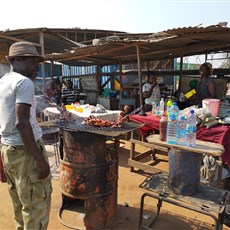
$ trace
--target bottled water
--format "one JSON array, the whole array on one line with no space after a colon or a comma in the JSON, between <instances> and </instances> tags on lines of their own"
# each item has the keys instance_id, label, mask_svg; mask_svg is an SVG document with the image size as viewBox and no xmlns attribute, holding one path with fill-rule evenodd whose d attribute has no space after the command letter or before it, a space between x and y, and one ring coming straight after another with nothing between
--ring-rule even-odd
<instances>
[{"instance_id":1,"label":"bottled water","mask_svg":"<svg viewBox=\"0 0 230 230\"><path fill-rule=\"evenodd\" d=\"M177 136L178 122L178 118L180 111L176 103L177 102L173 102L173 104L170 109L168 116L167 133L166 138L166 142L170 144L177 144Z\"/></svg>"},{"instance_id":2,"label":"bottled water","mask_svg":"<svg viewBox=\"0 0 230 230\"><path fill-rule=\"evenodd\" d=\"M155 109L155 114L156 116L160 116L161 114L160 108L160 104L158 103Z\"/></svg>"},{"instance_id":3,"label":"bottled water","mask_svg":"<svg viewBox=\"0 0 230 230\"><path fill-rule=\"evenodd\" d=\"M189 147L195 148L196 146L196 123L197 121L196 116L194 112L194 110L190 110L190 113L187 119L186 132L186 145Z\"/></svg>"},{"instance_id":4,"label":"bottled water","mask_svg":"<svg viewBox=\"0 0 230 230\"><path fill-rule=\"evenodd\" d=\"M165 105L164 98L161 98L160 105L160 113L163 114L164 112L164 107Z\"/></svg>"},{"instance_id":5,"label":"bottled water","mask_svg":"<svg viewBox=\"0 0 230 230\"><path fill-rule=\"evenodd\" d=\"M154 102L152 104L152 114L155 114L156 106L157 108L157 104L158 103Z\"/></svg>"},{"instance_id":6,"label":"bottled water","mask_svg":"<svg viewBox=\"0 0 230 230\"><path fill-rule=\"evenodd\" d=\"M186 127L187 123L185 117L186 116L181 116L178 122L177 140L177 144L180 145L184 146L186 142Z\"/></svg>"}]
</instances>

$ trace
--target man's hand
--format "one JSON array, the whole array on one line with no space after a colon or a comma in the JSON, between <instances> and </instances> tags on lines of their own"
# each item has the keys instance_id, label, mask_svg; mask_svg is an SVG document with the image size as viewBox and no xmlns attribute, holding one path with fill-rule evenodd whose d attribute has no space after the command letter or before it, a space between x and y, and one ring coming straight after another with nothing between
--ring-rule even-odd
<instances>
[{"instance_id":1,"label":"man's hand","mask_svg":"<svg viewBox=\"0 0 230 230\"><path fill-rule=\"evenodd\" d=\"M157 82L153 82L152 85L152 90L157 84Z\"/></svg>"},{"instance_id":2,"label":"man's hand","mask_svg":"<svg viewBox=\"0 0 230 230\"><path fill-rule=\"evenodd\" d=\"M38 179L43 179L47 178L50 172L50 168L49 165L44 158L41 158L38 162L37 160L38 175Z\"/></svg>"}]
</instances>

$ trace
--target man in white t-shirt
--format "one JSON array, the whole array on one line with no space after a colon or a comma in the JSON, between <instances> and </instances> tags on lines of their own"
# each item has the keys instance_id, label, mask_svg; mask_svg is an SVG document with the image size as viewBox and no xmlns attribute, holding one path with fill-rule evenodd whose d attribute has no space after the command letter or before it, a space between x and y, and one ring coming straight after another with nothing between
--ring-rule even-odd
<instances>
[{"instance_id":1,"label":"man in white t-shirt","mask_svg":"<svg viewBox=\"0 0 230 230\"><path fill-rule=\"evenodd\" d=\"M0 80L0 111L2 111L0 118L1 136L1 154L9 191L13 205L16 225L16 229L47 229L49 218L51 199L51 194L52 190L50 168L47 156L42 139L42 131L36 119L36 100L34 94L35 90L33 73L40 61L44 61L43 57L39 56L36 49L33 44L26 42L17 42L10 46L8 59L12 67L12 71L4 75Z\"/></svg>"},{"instance_id":2,"label":"man in white t-shirt","mask_svg":"<svg viewBox=\"0 0 230 230\"><path fill-rule=\"evenodd\" d=\"M147 111L151 111L153 103L159 104L161 96L160 93L160 88L156 81L156 77L148 73L147 77L147 81L142 87L143 96L144 100L145 108L146 113Z\"/></svg>"}]
</instances>

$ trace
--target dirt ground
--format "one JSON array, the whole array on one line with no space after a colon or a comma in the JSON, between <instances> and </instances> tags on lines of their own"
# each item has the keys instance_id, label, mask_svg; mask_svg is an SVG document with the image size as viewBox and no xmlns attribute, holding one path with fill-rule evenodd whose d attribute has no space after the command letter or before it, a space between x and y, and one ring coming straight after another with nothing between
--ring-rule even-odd
<instances>
[{"instance_id":1,"label":"dirt ground","mask_svg":"<svg viewBox=\"0 0 230 230\"><path fill-rule=\"evenodd\" d=\"M130 150L130 143L126 140L121 140L119 151L119 168L118 191L117 218L115 222L105 229L110 230L134 230L138 229L140 202L141 195L146 191L138 186L150 175L147 172L139 171L130 172L128 165L128 161ZM174 230L210 229L214 229L213 225L214 223L213 219L205 215L164 202L160 214L157 221L154 225L154 229L167 230L176 229ZM52 183L53 187L52 200L52 204L50 216L50 220L48 229L70 229L62 224L58 217L58 213L62 203L62 195L60 191L59 180L59 168L54 165L52 169L53 178ZM0 229L2 230L15 229L13 219L13 211L6 184L0 183L0 202L1 206L0 211ZM157 203L156 199L146 199L145 205L144 216L143 223L148 223L154 215ZM79 213L70 210L63 215L63 221L70 226L78 226ZM157 155L157 159L152 166L167 171L168 164L166 156ZM47 146L47 150L49 151L50 164L54 164L54 159L52 151L53 150L52 146ZM141 146L137 146L136 151L142 153L150 150ZM224 225L222 229L230 229Z\"/></svg>"}]
</instances>

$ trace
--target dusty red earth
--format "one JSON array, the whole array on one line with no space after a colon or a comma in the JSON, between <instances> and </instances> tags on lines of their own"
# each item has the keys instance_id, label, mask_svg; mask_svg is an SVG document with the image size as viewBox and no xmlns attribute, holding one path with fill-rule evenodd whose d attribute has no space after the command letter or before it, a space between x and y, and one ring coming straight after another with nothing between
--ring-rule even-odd
<instances>
[{"instance_id":1,"label":"dusty red earth","mask_svg":"<svg viewBox=\"0 0 230 230\"><path fill-rule=\"evenodd\" d=\"M138 225L140 204L140 197L146 191L138 186L151 174L141 171L130 172L128 165L128 161L130 148L130 141L122 140L119 150L119 168L118 191L117 218L115 222L105 229L116 230L134 230L138 229ZM177 206L167 203L163 203L161 213L157 221L154 226L154 229L159 229L163 230L168 229L182 230L203 229L214 229L213 225L214 223L213 219L209 217L190 210L181 208ZM59 168L54 166L52 168L53 179L52 181L53 187L52 200L52 204L50 216L50 220L48 229L70 229L62 224L58 217L58 213L62 203L62 195L60 191L60 187L58 178L59 174ZM0 213L0 229L15 229L13 218L13 211L6 184L0 183L0 202L1 206ZM74 211L66 211L63 215L63 221L71 226L79 226L79 214ZM146 199L146 203L144 213L144 217L153 217L156 210L157 201L154 199ZM152 166L167 171L168 164L167 157L163 156L157 155L157 160ZM49 151L49 158L52 165L54 159L51 146L47 146L47 150ZM150 151L143 146L137 146L136 150L140 152ZM150 219L144 220L143 223L148 223ZM222 229L230 229L224 225Z\"/></svg>"}]
</instances>

